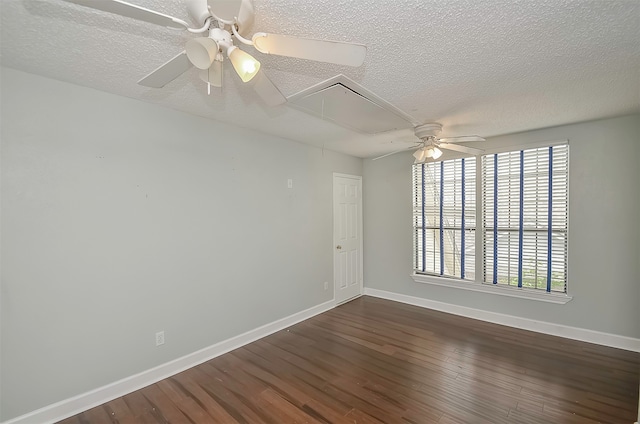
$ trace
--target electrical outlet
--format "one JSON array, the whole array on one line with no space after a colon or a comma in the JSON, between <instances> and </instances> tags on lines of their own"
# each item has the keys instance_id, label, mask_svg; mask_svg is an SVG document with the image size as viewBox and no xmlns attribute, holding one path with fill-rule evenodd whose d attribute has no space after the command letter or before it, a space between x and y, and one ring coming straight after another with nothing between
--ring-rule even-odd
<instances>
[{"instance_id":1,"label":"electrical outlet","mask_svg":"<svg viewBox=\"0 0 640 424\"><path fill-rule=\"evenodd\" d=\"M165 342L165 338L164 331L160 331L155 334L156 346L159 346L164 344Z\"/></svg>"},{"instance_id":2,"label":"electrical outlet","mask_svg":"<svg viewBox=\"0 0 640 424\"><path fill-rule=\"evenodd\" d=\"M325 281L324 284L324 290L328 290L328 282Z\"/></svg>"}]
</instances>

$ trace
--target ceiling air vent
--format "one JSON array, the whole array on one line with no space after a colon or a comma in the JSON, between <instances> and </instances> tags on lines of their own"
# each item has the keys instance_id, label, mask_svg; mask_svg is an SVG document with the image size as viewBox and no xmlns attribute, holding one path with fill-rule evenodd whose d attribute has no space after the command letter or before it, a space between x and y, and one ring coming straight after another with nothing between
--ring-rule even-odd
<instances>
[{"instance_id":1,"label":"ceiling air vent","mask_svg":"<svg viewBox=\"0 0 640 424\"><path fill-rule=\"evenodd\" d=\"M333 122L344 127L366 134L374 134L394 130L414 127L414 119L397 108L343 75L342 74L313 86L287 98L288 104L303 111Z\"/></svg>"}]
</instances>

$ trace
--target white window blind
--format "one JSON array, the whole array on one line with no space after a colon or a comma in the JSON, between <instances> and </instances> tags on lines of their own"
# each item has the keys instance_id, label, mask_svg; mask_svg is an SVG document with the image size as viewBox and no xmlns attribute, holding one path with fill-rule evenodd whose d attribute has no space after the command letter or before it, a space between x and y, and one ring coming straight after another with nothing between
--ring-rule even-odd
<instances>
[{"instance_id":1,"label":"white window blind","mask_svg":"<svg viewBox=\"0 0 640 424\"><path fill-rule=\"evenodd\" d=\"M476 158L467 158L413 165L413 218L414 240L414 258L413 263L415 272L473 280L475 279L475 240L476 218Z\"/></svg>"},{"instance_id":2,"label":"white window blind","mask_svg":"<svg viewBox=\"0 0 640 424\"><path fill-rule=\"evenodd\" d=\"M567 287L568 178L568 144L482 156L482 183L484 243L484 282L511 286L566 293Z\"/></svg>"}]
</instances>

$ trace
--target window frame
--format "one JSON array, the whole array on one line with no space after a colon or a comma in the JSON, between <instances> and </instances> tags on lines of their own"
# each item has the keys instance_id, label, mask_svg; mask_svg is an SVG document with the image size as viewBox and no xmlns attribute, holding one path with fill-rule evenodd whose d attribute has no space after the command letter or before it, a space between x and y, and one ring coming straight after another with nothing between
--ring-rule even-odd
<instances>
[{"instance_id":1,"label":"window frame","mask_svg":"<svg viewBox=\"0 0 640 424\"><path fill-rule=\"evenodd\" d=\"M549 292L533 289L495 284L483 281L485 272L484 267L485 250L483 208L484 210L482 191L482 160L483 156L516 151L563 145L569 145L569 140L559 140L524 144L485 149L482 154L475 156L476 160L476 222L475 241L476 249L475 256L476 260L475 275L475 281L447 276L441 276L413 271L410 275L414 282L446 287L511 297L521 298L558 304L565 304L573 299L569 292L569 269L567 268L566 292ZM567 176L567 235L569 232L569 181ZM475 157L470 155L458 155L450 160L466 157ZM570 154L567 159L568 175L569 171ZM569 249L569 241L567 237L567 253ZM413 185L413 168L411 169Z\"/></svg>"},{"instance_id":2,"label":"window frame","mask_svg":"<svg viewBox=\"0 0 640 424\"><path fill-rule=\"evenodd\" d=\"M454 278L473 281L465 276L471 274L475 276L475 254L468 259L465 254L467 243L471 242L475 247L475 235L477 231L476 219L477 215L476 196L477 160L475 156L450 159L446 161L430 162L414 166L412 171L414 184L413 231L414 252L413 259L416 272L422 274L436 275L445 278ZM456 248L460 249L460 256L452 255ZM433 204L425 199L433 199L438 196L438 200ZM425 183L427 180L426 175L430 175L428 187ZM433 241L432 245L426 243L427 239ZM416 208L417 203L421 204L423 208ZM416 184L421 180L420 187ZM473 185L466 185L470 181ZM432 236L426 237L429 232ZM466 196L470 191L472 195Z\"/></svg>"}]
</instances>

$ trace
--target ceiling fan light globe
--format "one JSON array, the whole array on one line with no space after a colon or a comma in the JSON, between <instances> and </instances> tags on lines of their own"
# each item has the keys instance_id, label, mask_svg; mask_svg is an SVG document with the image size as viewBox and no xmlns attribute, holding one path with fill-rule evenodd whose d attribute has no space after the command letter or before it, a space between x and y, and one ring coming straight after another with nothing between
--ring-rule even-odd
<instances>
[{"instance_id":1,"label":"ceiling fan light globe","mask_svg":"<svg viewBox=\"0 0 640 424\"><path fill-rule=\"evenodd\" d=\"M428 156L428 153L426 149L425 148L421 148L414 152L413 156L416 158L416 163L424 163Z\"/></svg>"},{"instance_id":2,"label":"ceiling fan light globe","mask_svg":"<svg viewBox=\"0 0 640 424\"><path fill-rule=\"evenodd\" d=\"M247 53L232 45L228 50L227 54L236 72L243 82L248 82L257 74L260 68L260 62Z\"/></svg>"},{"instance_id":3,"label":"ceiling fan light globe","mask_svg":"<svg viewBox=\"0 0 640 424\"><path fill-rule=\"evenodd\" d=\"M251 74L255 74L257 71L257 66L255 61L251 61L247 60L242 63L242 68L244 73Z\"/></svg>"},{"instance_id":4,"label":"ceiling fan light globe","mask_svg":"<svg viewBox=\"0 0 640 424\"><path fill-rule=\"evenodd\" d=\"M437 159L441 157L443 153L438 147L433 147L432 155L430 156L434 159Z\"/></svg>"},{"instance_id":5,"label":"ceiling fan light globe","mask_svg":"<svg viewBox=\"0 0 640 424\"><path fill-rule=\"evenodd\" d=\"M186 50L187 56L191 63L198 69L205 70L209 68L213 63L218 52L218 46L216 42L210 38L206 37L190 39L186 44Z\"/></svg>"}]
</instances>

